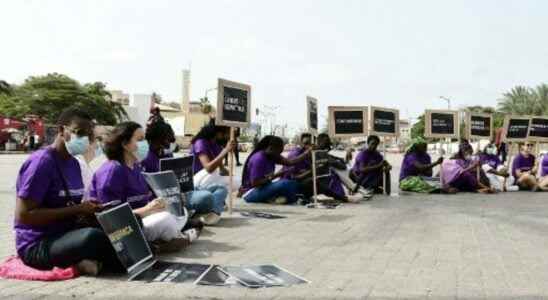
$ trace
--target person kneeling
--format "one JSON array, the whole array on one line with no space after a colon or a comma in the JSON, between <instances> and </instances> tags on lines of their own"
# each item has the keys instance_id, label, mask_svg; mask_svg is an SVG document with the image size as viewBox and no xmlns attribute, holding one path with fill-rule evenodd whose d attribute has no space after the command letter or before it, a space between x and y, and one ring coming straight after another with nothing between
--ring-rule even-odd
<instances>
[{"instance_id":1,"label":"person kneeling","mask_svg":"<svg viewBox=\"0 0 548 300\"><path fill-rule=\"evenodd\" d=\"M441 185L439 182L439 178L435 179L432 177L433 173L433 168L443 162L443 157L440 157L436 162L432 163L430 155L427 152L427 142L422 138L415 138L406 152L401 167L399 181L400 179L400 189L404 191L420 193L431 193L441 191Z\"/></svg>"}]
</instances>

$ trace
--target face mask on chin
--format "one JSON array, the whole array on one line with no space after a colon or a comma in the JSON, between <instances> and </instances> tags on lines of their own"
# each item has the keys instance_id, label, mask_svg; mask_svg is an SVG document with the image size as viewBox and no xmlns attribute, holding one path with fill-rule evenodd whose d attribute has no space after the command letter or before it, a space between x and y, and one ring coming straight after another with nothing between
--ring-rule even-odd
<instances>
[{"instance_id":1,"label":"face mask on chin","mask_svg":"<svg viewBox=\"0 0 548 300\"><path fill-rule=\"evenodd\" d=\"M496 155L496 148L492 147L490 147L486 149L486 153L489 155Z\"/></svg>"},{"instance_id":2,"label":"face mask on chin","mask_svg":"<svg viewBox=\"0 0 548 300\"><path fill-rule=\"evenodd\" d=\"M175 143L170 143L169 147L163 149L165 155L166 153L167 155L172 154L174 153L177 147L177 144Z\"/></svg>"},{"instance_id":3,"label":"face mask on chin","mask_svg":"<svg viewBox=\"0 0 548 300\"><path fill-rule=\"evenodd\" d=\"M65 141L65 146L67 150L68 153L73 156L80 155L84 154L87 150L89 146L89 138L86 136L82 137L78 137L76 134L72 133L69 141Z\"/></svg>"}]
</instances>

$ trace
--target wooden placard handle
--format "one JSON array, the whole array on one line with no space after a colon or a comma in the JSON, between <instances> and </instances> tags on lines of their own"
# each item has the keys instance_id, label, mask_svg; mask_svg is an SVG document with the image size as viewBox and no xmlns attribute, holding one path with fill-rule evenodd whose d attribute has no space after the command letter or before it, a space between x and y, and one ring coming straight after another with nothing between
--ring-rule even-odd
<instances>
[{"instance_id":1,"label":"wooden placard handle","mask_svg":"<svg viewBox=\"0 0 548 300\"><path fill-rule=\"evenodd\" d=\"M234 166L234 151L229 152L229 204L228 209L229 215L232 215L233 209L234 196L233 195L233 186ZM230 137L229 142L233 142L235 134L234 129L234 127L230 127Z\"/></svg>"}]
</instances>

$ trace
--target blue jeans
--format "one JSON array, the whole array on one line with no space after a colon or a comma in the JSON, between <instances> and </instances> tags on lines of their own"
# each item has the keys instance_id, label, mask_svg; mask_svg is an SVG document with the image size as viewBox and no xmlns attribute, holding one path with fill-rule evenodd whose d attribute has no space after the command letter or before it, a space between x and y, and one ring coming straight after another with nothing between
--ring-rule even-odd
<instances>
[{"instance_id":1,"label":"blue jeans","mask_svg":"<svg viewBox=\"0 0 548 300\"><path fill-rule=\"evenodd\" d=\"M189 210L195 210L197 214L205 214L211 212L213 212L220 215L223 212L225 204L225 200L228 194L226 187L219 185L211 185L205 189L201 190L190 191L185 194L186 198L185 207Z\"/></svg>"},{"instance_id":2,"label":"blue jeans","mask_svg":"<svg viewBox=\"0 0 548 300\"><path fill-rule=\"evenodd\" d=\"M245 201L249 203L256 203L267 202L278 197L284 197L287 199L287 203L294 203L298 200L296 196L298 188L298 184L295 180L280 179L280 180L255 188L248 194L244 198Z\"/></svg>"}]
</instances>

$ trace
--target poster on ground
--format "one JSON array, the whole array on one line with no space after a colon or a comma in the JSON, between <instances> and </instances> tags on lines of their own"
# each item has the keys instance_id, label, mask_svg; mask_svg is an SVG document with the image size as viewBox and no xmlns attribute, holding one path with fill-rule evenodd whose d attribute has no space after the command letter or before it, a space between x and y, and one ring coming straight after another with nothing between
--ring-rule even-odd
<instances>
[{"instance_id":1,"label":"poster on ground","mask_svg":"<svg viewBox=\"0 0 548 300\"><path fill-rule=\"evenodd\" d=\"M247 287L254 288L282 286L289 286L308 283L308 281L275 265L257 265L259 266L235 267L221 267L225 272L236 279L240 283Z\"/></svg>"},{"instance_id":2,"label":"poster on ground","mask_svg":"<svg viewBox=\"0 0 548 300\"><path fill-rule=\"evenodd\" d=\"M135 277L135 281L143 281L148 283L161 282L186 283L194 283L205 271L209 269L211 265L201 264L192 264L173 262L158 261L148 270Z\"/></svg>"},{"instance_id":3,"label":"poster on ground","mask_svg":"<svg viewBox=\"0 0 548 300\"><path fill-rule=\"evenodd\" d=\"M505 118L504 122L505 136L505 140L509 142L522 142L528 139L530 123L530 118L527 116L514 116L510 115Z\"/></svg>"},{"instance_id":4,"label":"poster on ground","mask_svg":"<svg viewBox=\"0 0 548 300\"><path fill-rule=\"evenodd\" d=\"M535 117L531 117L529 133L529 139L533 141L540 142L548 142L548 117L533 116Z\"/></svg>"},{"instance_id":5,"label":"poster on ground","mask_svg":"<svg viewBox=\"0 0 548 300\"><path fill-rule=\"evenodd\" d=\"M251 86L246 84L218 78L218 95L216 117L216 125L234 127L248 127L251 119Z\"/></svg>"},{"instance_id":6,"label":"poster on ground","mask_svg":"<svg viewBox=\"0 0 548 300\"><path fill-rule=\"evenodd\" d=\"M313 98L314 97L307 96L306 100L307 106L307 124L308 130L311 134L316 135L317 135L318 131L318 103L317 99Z\"/></svg>"},{"instance_id":7,"label":"poster on ground","mask_svg":"<svg viewBox=\"0 0 548 300\"><path fill-rule=\"evenodd\" d=\"M365 136L367 135L368 119L368 107L364 106L329 106L328 111L329 135L332 137L346 137Z\"/></svg>"},{"instance_id":8,"label":"poster on ground","mask_svg":"<svg viewBox=\"0 0 548 300\"><path fill-rule=\"evenodd\" d=\"M189 156L173 158L165 158L160 160L160 171L173 171L176 176L180 186L180 192L185 193L194 190L193 175L193 162L194 156L191 155Z\"/></svg>"},{"instance_id":9,"label":"poster on ground","mask_svg":"<svg viewBox=\"0 0 548 300\"><path fill-rule=\"evenodd\" d=\"M399 135L399 110L386 108L376 107L372 106L370 112L371 110L370 125L370 134L373 135L383 136L398 137Z\"/></svg>"},{"instance_id":10,"label":"poster on ground","mask_svg":"<svg viewBox=\"0 0 548 300\"><path fill-rule=\"evenodd\" d=\"M491 139L493 135L493 118L492 114L484 114L480 113L466 112L466 125L467 137L470 139Z\"/></svg>"},{"instance_id":11,"label":"poster on ground","mask_svg":"<svg viewBox=\"0 0 548 300\"><path fill-rule=\"evenodd\" d=\"M126 269L130 280L147 270L156 262L143 233L128 203L124 203L116 207L96 214L97 220L108 237L121 263Z\"/></svg>"},{"instance_id":12,"label":"poster on ground","mask_svg":"<svg viewBox=\"0 0 548 300\"><path fill-rule=\"evenodd\" d=\"M430 138L448 138L459 139L459 112L450 110L426 110L425 115L425 137Z\"/></svg>"}]
</instances>

